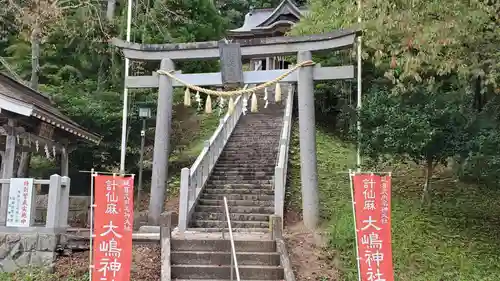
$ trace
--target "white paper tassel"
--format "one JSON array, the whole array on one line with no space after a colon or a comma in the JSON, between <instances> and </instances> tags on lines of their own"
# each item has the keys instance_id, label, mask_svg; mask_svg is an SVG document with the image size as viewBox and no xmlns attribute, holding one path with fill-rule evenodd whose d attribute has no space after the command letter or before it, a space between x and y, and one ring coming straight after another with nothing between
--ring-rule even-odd
<instances>
[{"instance_id":1,"label":"white paper tassel","mask_svg":"<svg viewBox=\"0 0 500 281\"><path fill-rule=\"evenodd\" d=\"M54 146L52 148L53 156L55 159L56 155L56 147Z\"/></svg>"},{"instance_id":2,"label":"white paper tassel","mask_svg":"<svg viewBox=\"0 0 500 281\"><path fill-rule=\"evenodd\" d=\"M219 103L218 110L218 115L221 116L224 108L225 100L222 96L218 98L218 105Z\"/></svg>"},{"instance_id":3,"label":"white paper tassel","mask_svg":"<svg viewBox=\"0 0 500 281\"><path fill-rule=\"evenodd\" d=\"M247 115L246 114L248 110L247 108L248 104L248 99L247 94L244 94L243 97L243 104L242 111L243 115Z\"/></svg>"},{"instance_id":4,"label":"white paper tassel","mask_svg":"<svg viewBox=\"0 0 500 281\"><path fill-rule=\"evenodd\" d=\"M275 93L275 102L281 102L282 98L282 93L280 83L278 83L276 84Z\"/></svg>"},{"instance_id":5,"label":"white paper tassel","mask_svg":"<svg viewBox=\"0 0 500 281\"><path fill-rule=\"evenodd\" d=\"M44 148L45 153L47 158L50 159L50 153L48 147L48 145L45 145Z\"/></svg>"},{"instance_id":6,"label":"white paper tassel","mask_svg":"<svg viewBox=\"0 0 500 281\"><path fill-rule=\"evenodd\" d=\"M235 106L234 101L232 95L229 99L228 108L228 114L231 115L234 111Z\"/></svg>"},{"instance_id":7,"label":"white paper tassel","mask_svg":"<svg viewBox=\"0 0 500 281\"><path fill-rule=\"evenodd\" d=\"M185 91L184 98L184 105L188 107L192 106L191 105L191 95L190 90L187 86Z\"/></svg>"},{"instance_id":8,"label":"white paper tassel","mask_svg":"<svg viewBox=\"0 0 500 281\"><path fill-rule=\"evenodd\" d=\"M251 102L251 112L258 112L258 103L257 98L255 93L256 92L252 93Z\"/></svg>"},{"instance_id":9,"label":"white paper tassel","mask_svg":"<svg viewBox=\"0 0 500 281\"><path fill-rule=\"evenodd\" d=\"M265 103L264 108L267 108L268 106L268 92L266 87L264 93L264 97Z\"/></svg>"},{"instance_id":10,"label":"white paper tassel","mask_svg":"<svg viewBox=\"0 0 500 281\"><path fill-rule=\"evenodd\" d=\"M38 140L35 141L36 150L38 153L39 149L39 144Z\"/></svg>"},{"instance_id":11,"label":"white paper tassel","mask_svg":"<svg viewBox=\"0 0 500 281\"><path fill-rule=\"evenodd\" d=\"M196 100L198 106L197 107L198 111L202 110L201 109L201 102L202 102L199 92L197 92L195 96L195 100Z\"/></svg>"},{"instance_id":12,"label":"white paper tassel","mask_svg":"<svg viewBox=\"0 0 500 281\"><path fill-rule=\"evenodd\" d=\"M211 114L212 112L212 104L210 95L207 95L207 97L205 107L205 111L207 114Z\"/></svg>"}]
</instances>

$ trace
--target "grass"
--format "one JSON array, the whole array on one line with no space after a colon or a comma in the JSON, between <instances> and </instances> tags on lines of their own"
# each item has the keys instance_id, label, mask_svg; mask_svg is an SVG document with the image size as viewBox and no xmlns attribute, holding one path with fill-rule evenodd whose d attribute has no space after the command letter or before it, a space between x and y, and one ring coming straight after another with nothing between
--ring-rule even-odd
<instances>
[{"instance_id":1,"label":"grass","mask_svg":"<svg viewBox=\"0 0 500 281\"><path fill-rule=\"evenodd\" d=\"M51 281L55 280L74 281L89 281L88 273L83 276L77 277L70 275L63 278L55 274L52 274L40 269L34 268L24 268L26 269L21 269L15 272L11 273L0 272L0 280L3 281Z\"/></svg>"},{"instance_id":2,"label":"grass","mask_svg":"<svg viewBox=\"0 0 500 281\"><path fill-rule=\"evenodd\" d=\"M197 128L195 135L187 148L179 152L173 154L169 157L169 161L178 169L173 169L168 181L169 196L178 196L180 185L180 178L181 166L187 167L191 166L202 150L204 146L204 142L210 138L219 124L219 117L217 113L207 114L203 113L197 116L199 119L199 128ZM175 164L177 161L179 164Z\"/></svg>"},{"instance_id":3,"label":"grass","mask_svg":"<svg viewBox=\"0 0 500 281\"><path fill-rule=\"evenodd\" d=\"M423 176L420 168L404 164L397 164L384 168L385 171L393 171L393 195L392 220L393 256L396 280L407 281L487 281L500 280L500 247L498 243L500 236L500 190L488 190L483 187L455 182L446 170L439 171L433 184L432 203L430 207L422 208L419 202ZM330 258L336 261L342 274L341 281L357 280L351 198L347 171L355 165L355 148L318 129L317 140L318 170L321 214L329 242L326 252ZM287 195L287 206L296 210L301 210L300 183L300 171L297 130L295 125L291 149L290 188Z\"/></svg>"}]
</instances>

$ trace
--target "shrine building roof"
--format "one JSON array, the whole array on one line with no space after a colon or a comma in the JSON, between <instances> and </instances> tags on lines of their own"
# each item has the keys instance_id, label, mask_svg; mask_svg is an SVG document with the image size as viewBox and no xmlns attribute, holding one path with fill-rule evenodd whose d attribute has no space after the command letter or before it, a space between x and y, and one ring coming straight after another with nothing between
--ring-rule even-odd
<instances>
[{"instance_id":1,"label":"shrine building roof","mask_svg":"<svg viewBox=\"0 0 500 281\"><path fill-rule=\"evenodd\" d=\"M228 35L233 38L264 35L265 36L272 36L277 32L283 34L289 30L293 24L299 21L302 16L307 13L307 9L298 6L290 0L283 0L276 8L264 9L255 9L246 14L243 26L236 29L230 30L228 31Z\"/></svg>"},{"instance_id":2,"label":"shrine building roof","mask_svg":"<svg viewBox=\"0 0 500 281\"><path fill-rule=\"evenodd\" d=\"M52 126L62 133L69 136L89 142L98 144L101 140L101 136L88 130L72 120L57 109L49 97L45 94L35 90L3 73L0 71L0 115L5 111L12 115L38 119L38 121Z\"/></svg>"}]
</instances>

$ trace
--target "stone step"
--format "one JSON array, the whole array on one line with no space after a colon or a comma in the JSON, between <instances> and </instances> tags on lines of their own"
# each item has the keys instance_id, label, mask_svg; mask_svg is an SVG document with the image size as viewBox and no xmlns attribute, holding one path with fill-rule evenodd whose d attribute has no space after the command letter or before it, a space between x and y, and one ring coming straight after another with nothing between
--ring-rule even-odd
<instances>
[{"instance_id":1,"label":"stone step","mask_svg":"<svg viewBox=\"0 0 500 281\"><path fill-rule=\"evenodd\" d=\"M211 174L240 174L249 175L270 174L274 174L275 170L275 166L270 166L265 168L259 167L241 167L235 166L231 167L219 166L216 165L213 170Z\"/></svg>"},{"instance_id":2,"label":"stone step","mask_svg":"<svg viewBox=\"0 0 500 281\"><path fill-rule=\"evenodd\" d=\"M268 173L270 174L256 175L235 174L214 174L209 178L212 180L231 180L237 181L258 180L271 180L274 175L274 173Z\"/></svg>"},{"instance_id":3,"label":"stone step","mask_svg":"<svg viewBox=\"0 0 500 281\"><path fill-rule=\"evenodd\" d=\"M209 180L210 183L216 185L221 185L238 183L257 184L272 184L272 180L244 180L244 182L240 181L242 180L232 179L226 179L222 180Z\"/></svg>"},{"instance_id":4,"label":"stone step","mask_svg":"<svg viewBox=\"0 0 500 281\"><path fill-rule=\"evenodd\" d=\"M225 184L214 184L209 181L207 184L207 188L226 189L272 189L274 185L270 184L247 184L243 183Z\"/></svg>"},{"instance_id":5,"label":"stone step","mask_svg":"<svg viewBox=\"0 0 500 281\"><path fill-rule=\"evenodd\" d=\"M223 158L225 157L219 158L216 165L217 166L233 165L241 167L257 166L258 167L263 166L267 167L269 166L273 166L273 168L276 164L276 156L271 159L247 159L247 161L243 162L238 162L238 158L234 157Z\"/></svg>"},{"instance_id":6,"label":"stone step","mask_svg":"<svg viewBox=\"0 0 500 281\"><path fill-rule=\"evenodd\" d=\"M217 166L213 169L212 175L242 175L255 176L268 175L270 174L274 175L274 171L275 169L274 167L270 167L266 169L261 169L251 170L243 168L241 169L224 169L218 168L217 170Z\"/></svg>"},{"instance_id":7,"label":"stone step","mask_svg":"<svg viewBox=\"0 0 500 281\"><path fill-rule=\"evenodd\" d=\"M278 147L257 147L249 149L248 147L240 148L242 147L235 146L231 146L227 147L227 145L222 152L228 153L232 153L251 154L257 153L260 154L274 154L278 151Z\"/></svg>"},{"instance_id":8,"label":"stone step","mask_svg":"<svg viewBox=\"0 0 500 281\"><path fill-rule=\"evenodd\" d=\"M208 239L191 239L187 240L181 239L171 239L171 251L209 251L213 252L217 251L222 252L227 252L231 251L231 246L229 240L216 239L214 240ZM272 240L261 239L259 240L234 240L236 252L276 252L276 243ZM220 228L217 230L220 231Z\"/></svg>"},{"instance_id":9,"label":"stone step","mask_svg":"<svg viewBox=\"0 0 500 281\"><path fill-rule=\"evenodd\" d=\"M233 280L227 279L202 279L198 281L234 281L234 277ZM284 281L282 280L256 280L240 279L240 281ZM194 281L191 279L172 279L172 281Z\"/></svg>"},{"instance_id":10,"label":"stone step","mask_svg":"<svg viewBox=\"0 0 500 281\"><path fill-rule=\"evenodd\" d=\"M256 165L257 164L264 164L271 165L276 164L276 154L266 156L258 155L246 155L234 154L230 155L226 154L222 154L218 160L218 163L226 164L227 163L235 163L233 162L242 163L247 163Z\"/></svg>"},{"instance_id":11,"label":"stone step","mask_svg":"<svg viewBox=\"0 0 500 281\"><path fill-rule=\"evenodd\" d=\"M192 222L192 226L196 227L209 228L218 228L223 229L227 228L227 221L203 220L193 220ZM234 228L268 228L269 226L269 222L259 221L231 221L231 227Z\"/></svg>"},{"instance_id":12,"label":"stone step","mask_svg":"<svg viewBox=\"0 0 500 281\"><path fill-rule=\"evenodd\" d=\"M215 265L171 265L171 274L172 278L195 279L230 279L230 273L231 269L230 265L221 265L223 266ZM240 279L259 280L282 280L284 277L284 272L283 268L276 266L250 265L239 266Z\"/></svg>"},{"instance_id":13,"label":"stone step","mask_svg":"<svg viewBox=\"0 0 500 281\"><path fill-rule=\"evenodd\" d=\"M227 200L228 207L233 206L243 206L264 207L269 207L274 206L274 201L266 201L244 200ZM212 206L224 206L224 201L222 200L213 200L200 198L199 203L201 204L199 205Z\"/></svg>"},{"instance_id":14,"label":"stone step","mask_svg":"<svg viewBox=\"0 0 500 281\"><path fill-rule=\"evenodd\" d=\"M249 194L234 194L236 193L228 194L218 194L204 193L201 195L201 199L216 200L225 200L222 198L226 197L228 201L234 200L261 201L273 201L274 199L274 195Z\"/></svg>"},{"instance_id":15,"label":"stone step","mask_svg":"<svg viewBox=\"0 0 500 281\"><path fill-rule=\"evenodd\" d=\"M266 163L255 166L254 164L250 163L244 163L232 162L226 161L224 164L224 161L221 161L217 162L214 168L214 169L218 169L237 170L246 169L249 171L257 171L261 169L264 170L270 169L274 169L276 165L274 164L276 163L266 164Z\"/></svg>"},{"instance_id":16,"label":"stone step","mask_svg":"<svg viewBox=\"0 0 500 281\"><path fill-rule=\"evenodd\" d=\"M228 237L227 235L228 231L227 226L224 228L213 228L193 227L191 226L187 228L187 231L193 231L199 233L213 233L219 236L222 230L226 233L226 237ZM263 228L251 228L245 227L247 228L232 228L233 232L233 234L238 234L257 233L269 233L269 227Z\"/></svg>"},{"instance_id":17,"label":"stone step","mask_svg":"<svg viewBox=\"0 0 500 281\"><path fill-rule=\"evenodd\" d=\"M205 188L203 192L206 194L228 195L231 194L242 194L240 195L247 194L268 195L274 195L274 191L271 189L264 189L260 188L250 189L228 188Z\"/></svg>"},{"instance_id":18,"label":"stone step","mask_svg":"<svg viewBox=\"0 0 500 281\"><path fill-rule=\"evenodd\" d=\"M229 212L232 213L254 213L271 215L274 214L274 207L249 206L228 206ZM197 205L195 208L195 212L217 213L221 213L225 212L225 207L223 206L215 206Z\"/></svg>"},{"instance_id":19,"label":"stone step","mask_svg":"<svg viewBox=\"0 0 500 281\"><path fill-rule=\"evenodd\" d=\"M234 213L230 211L230 215L231 221L255 221L268 222L270 214L265 214L251 213L253 214L245 213ZM227 221L225 212L214 213L200 212L195 212L193 216L194 220L209 221L224 221L227 225Z\"/></svg>"},{"instance_id":20,"label":"stone step","mask_svg":"<svg viewBox=\"0 0 500 281\"><path fill-rule=\"evenodd\" d=\"M247 151L237 148L233 148L235 149L224 149L221 154L222 155L239 155L244 156L242 155L249 156L256 156L267 157L274 156L277 154L278 150L273 148L273 151L268 151L264 150L265 148L257 150L252 151L246 150Z\"/></svg>"},{"instance_id":21,"label":"stone step","mask_svg":"<svg viewBox=\"0 0 500 281\"><path fill-rule=\"evenodd\" d=\"M254 139L258 140L260 138L264 138L264 139L269 141L275 139L279 139L282 131L278 131L277 128L265 128L267 129L255 130L248 130L240 132L237 130L232 133L229 140L232 140L236 138L249 139Z\"/></svg>"},{"instance_id":22,"label":"stone step","mask_svg":"<svg viewBox=\"0 0 500 281\"><path fill-rule=\"evenodd\" d=\"M171 264L185 264L208 265L230 265L232 256L230 251L226 252L197 251L196 251L176 251L171 253ZM280 266L280 255L276 252L237 252L236 257L237 257L238 265L257 265Z\"/></svg>"}]
</instances>

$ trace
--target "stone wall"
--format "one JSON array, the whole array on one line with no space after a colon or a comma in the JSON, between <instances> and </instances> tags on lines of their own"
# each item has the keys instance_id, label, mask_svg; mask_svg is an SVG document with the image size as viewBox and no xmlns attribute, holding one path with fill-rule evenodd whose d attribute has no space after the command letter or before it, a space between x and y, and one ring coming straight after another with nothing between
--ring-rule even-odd
<instances>
[{"instance_id":1,"label":"stone wall","mask_svg":"<svg viewBox=\"0 0 500 281\"><path fill-rule=\"evenodd\" d=\"M18 233L0 232L0 271L7 272L12 272L22 267L30 266L33 267L43 267L49 270L53 270L56 255L55 251L59 241L59 235L51 233L39 233L35 232L31 233Z\"/></svg>"},{"instance_id":2,"label":"stone wall","mask_svg":"<svg viewBox=\"0 0 500 281\"><path fill-rule=\"evenodd\" d=\"M90 196L70 196L69 204L68 219L68 224L73 227L83 227L87 224L90 201ZM48 195L37 195L36 200L35 223L42 224L46 221L48 199Z\"/></svg>"}]
</instances>

